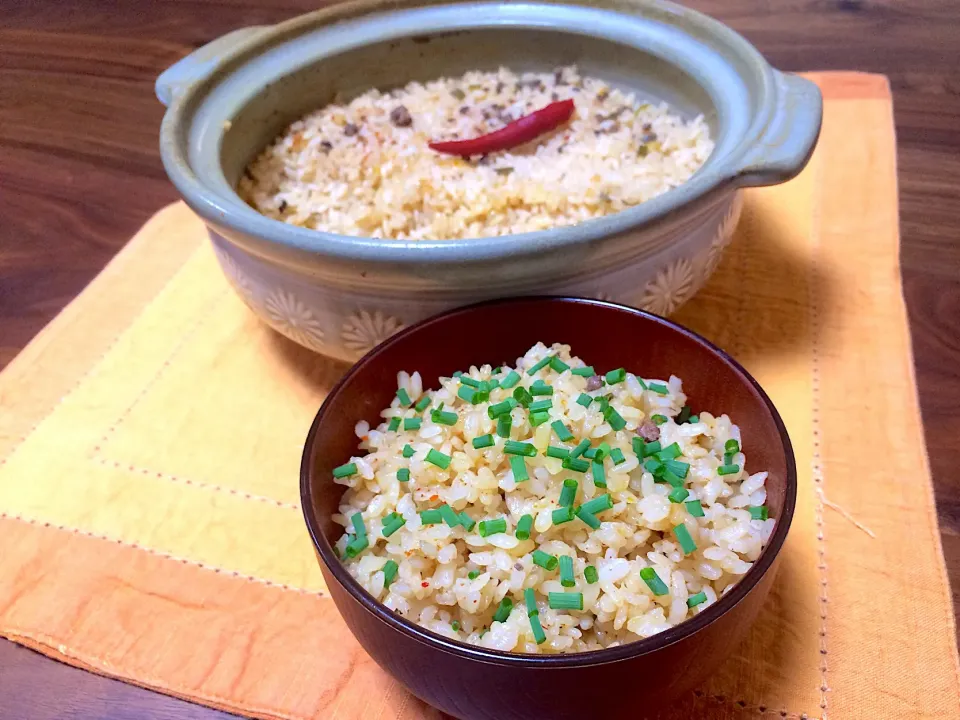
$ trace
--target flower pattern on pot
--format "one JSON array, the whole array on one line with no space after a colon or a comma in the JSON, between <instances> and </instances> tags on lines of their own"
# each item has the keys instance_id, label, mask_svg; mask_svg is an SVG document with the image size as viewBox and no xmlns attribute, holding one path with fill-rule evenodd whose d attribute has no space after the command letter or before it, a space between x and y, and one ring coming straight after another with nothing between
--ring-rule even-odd
<instances>
[{"instance_id":1,"label":"flower pattern on pot","mask_svg":"<svg viewBox=\"0 0 960 720\"><path fill-rule=\"evenodd\" d=\"M349 316L344 323L341 335L344 345L351 350L359 352L366 352L404 327L403 323L395 317L385 315L378 311L371 313L363 310Z\"/></svg>"},{"instance_id":2,"label":"flower pattern on pot","mask_svg":"<svg viewBox=\"0 0 960 720\"><path fill-rule=\"evenodd\" d=\"M314 312L293 294L278 288L267 296L265 302L265 311L272 326L287 337L313 350L321 351L324 337L324 333Z\"/></svg>"},{"instance_id":3,"label":"flower pattern on pot","mask_svg":"<svg viewBox=\"0 0 960 720\"><path fill-rule=\"evenodd\" d=\"M695 287L694 282L694 273L692 265L686 258L680 258L669 265L663 270L659 271L654 279L647 284L641 304L642 309L665 316L670 314L691 296Z\"/></svg>"},{"instance_id":4,"label":"flower pattern on pot","mask_svg":"<svg viewBox=\"0 0 960 720\"><path fill-rule=\"evenodd\" d=\"M702 262L705 278L712 275L719 263L724 250L731 242L737 225L740 218L743 202L742 192L736 192L731 202L729 209L719 225L710 245L706 251Z\"/></svg>"},{"instance_id":5,"label":"flower pattern on pot","mask_svg":"<svg viewBox=\"0 0 960 720\"><path fill-rule=\"evenodd\" d=\"M215 248L215 252L224 274L234 287L243 300L250 306L254 296L253 285L251 281L244 272L240 269L235 261L229 254L218 248Z\"/></svg>"}]
</instances>

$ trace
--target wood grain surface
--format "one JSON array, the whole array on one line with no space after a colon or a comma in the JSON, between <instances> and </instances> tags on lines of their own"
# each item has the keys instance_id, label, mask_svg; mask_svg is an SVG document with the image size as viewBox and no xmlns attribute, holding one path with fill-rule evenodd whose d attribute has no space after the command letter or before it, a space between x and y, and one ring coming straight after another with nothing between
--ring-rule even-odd
<instances>
[{"instance_id":1,"label":"wood grain surface","mask_svg":"<svg viewBox=\"0 0 960 720\"><path fill-rule=\"evenodd\" d=\"M316 8L324 0L286 0L258 3L253 0L216 0L119 2L104 0L3 0L0 4L0 368L89 281L152 213L178 196L162 171L156 139L163 109L152 93L154 80L161 71L197 47L239 26L272 23ZM887 74L893 86L899 149L902 273L911 322L918 385L945 551L955 602L960 601L960 351L960 51L960 3L951 0L696 0L686 3L723 20L751 40L775 66L787 70L855 69ZM215 720L227 715L62 665L0 640L0 718L174 718Z\"/></svg>"}]
</instances>

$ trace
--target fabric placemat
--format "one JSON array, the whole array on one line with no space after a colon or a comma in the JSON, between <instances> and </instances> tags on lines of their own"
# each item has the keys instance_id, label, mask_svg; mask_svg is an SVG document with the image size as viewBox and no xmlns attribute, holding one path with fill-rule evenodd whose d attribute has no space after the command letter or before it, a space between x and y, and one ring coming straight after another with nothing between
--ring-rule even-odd
<instances>
[{"instance_id":1,"label":"fabric placemat","mask_svg":"<svg viewBox=\"0 0 960 720\"><path fill-rule=\"evenodd\" d=\"M298 466L303 438L319 404L345 367L303 350L264 327L228 289L198 219L179 203L158 213L89 287L45 329L0 376L0 634L72 664L210 705L265 718L427 718L439 714L410 696L358 647L327 595L298 507ZM801 470L798 506L773 592L753 630L715 677L664 717L960 718L960 691L954 625L916 396L910 342L900 283L895 152L891 98L885 78L853 73L811 74L825 92L825 120L819 148L805 173L785 186L748 191L736 237L710 284L675 317L734 354L765 386L787 422Z\"/></svg>"}]
</instances>

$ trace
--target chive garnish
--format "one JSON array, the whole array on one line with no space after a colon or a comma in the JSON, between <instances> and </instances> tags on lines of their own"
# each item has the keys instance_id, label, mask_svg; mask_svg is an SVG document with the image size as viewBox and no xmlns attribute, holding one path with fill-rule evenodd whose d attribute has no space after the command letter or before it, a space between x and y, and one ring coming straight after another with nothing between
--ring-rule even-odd
<instances>
[{"instance_id":1,"label":"chive garnish","mask_svg":"<svg viewBox=\"0 0 960 720\"><path fill-rule=\"evenodd\" d=\"M643 465L645 470L655 475L659 475L662 471L663 467L663 463L658 459L653 457L646 460Z\"/></svg>"},{"instance_id":2,"label":"chive garnish","mask_svg":"<svg viewBox=\"0 0 960 720\"><path fill-rule=\"evenodd\" d=\"M534 457L538 454L536 448L533 444L511 440L507 440L504 446L504 452L513 455L520 455L528 457Z\"/></svg>"},{"instance_id":3,"label":"chive garnish","mask_svg":"<svg viewBox=\"0 0 960 720\"><path fill-rule=\"evenodd\" d=\"M705 516L700 500L691 500L684 503L687 510L691 516L696 517L703 517Z\"/></svg>"},{"instance_id":4,"label":"chive garnish","mask_svg":"<svg viewBox=\"0 0 960 720\"><path fill-rule=\"evenodd\" d=\"M417 402L413 408L418 412L423 412L429 405L431 401L430 397L427 395L423 395Z\"/></svg>"},{"instance_id":5,"label":"chive garnish","mask_svg":"<svg viewBox=\"0 0 960 720\"><path fill-rule=\"evenodd\" d=\"M334 478L342 478L352 476L358 472L357 467L355 463L347 463L333 469L332 473Z\"/></svg>"},{"instance_id":6,"label":"chive garnish","mask_svg":"<svg viewBox=\"0 0 960 720\"><path fill-rule=\"evenodd\" d=\"M678 443L675 442L657 453L657 457L662 461L672 460L681 455L682 451Z\"/></svg>"},{"instance_id":7,"label":"chive garnish","mask_svg":"<svg viewBox=\"0 0 960 720\"><path fill-rule=\"evenodd\" d=\"M552 395L554 391L552 387L541 380L537 379L530 387L529 391L532 396L537 396Z\"/></svg>"},{"instance_id":8,"label":"chive garnish","mask_svg":"<svg viewBox=\"0 0 960 720\"><path fill-rule=\"evenodd\" d=\"M410 478L410 470L407 468L402 468L397 470L396 476L399 482L408 482Z\"/></svg>"},{"instance_id":9,"label":"chive garnish","mask_svg":"<svg viewBox=\"0 0 960 720\"><path fill-rule=\"evenodd\" d=\"M667 395L669 392L667 386L661 383L648 383L648 389L661 395Z\"/></svg>"},{"instance_id":10,"label":"chive garnish","mask_svg":"<svg viewBox=\"0 0 960 720\"><path fill-rule=\"evenodd\" d=\"M587 566L584 571L584 578L588 584L595 584L598 580L598 572L594 566Z\"/></svg>"},{"instance_id":11,"label":"chive garnish","mask_svg":"<svg viewBox=\"0 0 960 720\"><path fill-rule=\"evenodd\" d=\"M476 522L464 511L459 512L459 519L460 523L468 532L472 531L476 524Z\"/></svg>"},{"instance_id":12,"label":"chive garnish","mask_svg":"<svg viewBox=\"0 0 960 720\"><path fill-rule=\"evenodd\" d=\"M560 447L554 446L548 446L546 450L546 456L551 457L562 459L568 457L570 453L568 449Z\"/></svg>"},{"instance_id":13,"label":"chive garnish","mask_svg":"<svg viewBox=\"0 0 960 720\"><path fill-rule=\"evenodd\" d=\"M655 414L650 418L657 426L662 425L668 421L667 417L661 414Z\"/></svg>"},{"instance_id":14,"label":"chive garnish","mask_svg":"<svg viewBox=\"0 0 960 720\"><path fill-rule=\"evenodd\" d=\"M697 606L707 601L707 595L702 591L689 597L686 602L688 608L692 608Z\"/></svg>"},{"instance_id":15,"label":"chive garnish","mask_svg":"<svg viewBox=\"0 0 960 720\"><path fill-rule=\"evenodd\" d=\"M520 375L514 370L511 370L505 377L500 380L500 387L504 389L509 389L514 387L520 379Z\"/></svg>"},{"instance_id":16,"label":"chive garnish","mask_svg":"<svg viewBox=\"0 0 960 720\"><path fill-rule=\"evenodd\" d=\"M660 477L662 480L668 483L675 488L679 488L683 487L684 483L683 479L675 474L665 465L661 469Z\"/></svg>"},{"instance_id":17,"label":"chive garnish","mask_svg":"<svg viewBox=\"0 0 960 720\"><path fill-rule=\"evenodd\" d=\"M724 448L725 452L732 453L738 453L740 450L739 442L735 439L730 439L725 442Z\"/></svg>"},{"instance_id":18,"label":"chive garnish","mask_svg":"<svg viewBox=\"0 0 960 720\"><path fill-rule=\"evenodd\" d=\"M576 458L583 454L590 446L590 440L585 438L570 452L570 458Z\"/></svg>"},{"instance_id":19,"label":"chive garnish","mask_svg":"<svg viewBox=\"0 0 960 720\"><path fill-rule=\"evenodd\" d=\"M575 402L585 408L589 407L589 405L593 402L593 398L585 393L581 393Z\"/></svg>"},{"instance_id":20,"label":"chive garnish","mask_svg":"<svg viewBox=\"0 0 960 720\"><path fill-rule=\"evenodd\" d=\"M494 445L495 441L492 434L487 434L475 438L472 440L472 444L475 449L483 449Z\"/></svg>"},{"instance_id":21,"label":"chive garnish","mask_svg":"<svg viewBox=\"0 0 960 720\"><path fill-rule=\"evenodd\" d=\"M596 487L606 488L607 486L604 468L602 462L594 461L592 463L592 474L593 482Z\"/></svg>"},{"instance_id":22,"label":"chive garnish","mask_svg":"<svg viewBox=\"0 0 960 720\"><path fill-rule=\"evenodd\" d=\"M569 556L561 556L559 559L559 568L561 585L566 588L575 587L576 584L574 574L573 558Z\"/></svg>"},{"instance_id":23,"label":"chive garnish","mask_svg":"<svg viewBox=\"0 0 960 720\"><path fill-rule=\"evenodd\" d=\"M610 456L616 466L626 461L624 455L620 448L613 448L610 452Z\"/></svg>"},{"instance_id":24,"label":"chive garnish","mask_svg":"<svg viewBox=\"0 0 960 720\"><path fill-rule=\"evenodd\" d=\"M673 532L685 555L687 555L693 552L697 549L697 545L692 538L687 527L681 523L673 528Z\"/></svg>"},{"instance_id":25,"label":"chive garnish","mask_svg":"<svg viewBox=\"0 0 960 720\"><path fill-rule=\"evenodd\" d=\"M548 601L550 609L563 610L574 610L583 611L583 596L581 592L569 593L556 593L552 592L548 594Z\"/></svg>"},{"instance_id":26,"label":"chive garnish","mask_svg":"<svg viewBox=\"0 0 960 720\"><path fill-rule=\"evenodd\" d=\"M699 422L700 420L698 415L692 415L688 420L688 424L694 424Z\"/></svg>"},{"instance_id":27,"label":"chive garnish","mask_svg":"<svg viewBox=\"0 0 960 720\"><path fill-rule=\"evenodd\" d=\"M589 512L584 511L582 506L576 510L576 516L593 529L595 530L600 528L601 524L600 520L596 516Z\"/></svg>"},{"instance_id":28,"label":"chive garnish","mask_svg":"<svg viewBox=\"0 0 960 720\"><path fill-rule=\"evenodd\" d=\"M621 430L625 427L626 423L625 419L611 406L607 406L603 413L605 419L615 431Z\"/></svg>"},{"instance_id":29,"label":"chive garnish","mask_svg":"<svg viewBox=\"0 0 960 720\"><path fill-rule=\"evenodd\" d=\"M362 536L354 537L346 546L345 554L347 558L353 558L369 546L367 535Z\"/></svg>"},{"instance_id":30,"label":"chive garnish","mask_svg":"<svg viewBox=\"0 0 960 720\"><path fill-rule=\"evenodd\" d=\"M573 457L571 453L571 456L562 460L562 468L577 472L584 473L590 469L590 463L586 460Z\"/></svg>"},{"instance_id":31,"label":"chive garnish","mask_svg":"<svg viewBox=\"0 0 960 720\"><path fill-rule=\"evenodd\" d=\"M557 373L561 373L570 368L570 366L564 362L557 356L553 356L549 362L550 367Z\"/></svg>"},{"instance_id":32,"label":"chive garnish","mask_svg":"<svg viewBox=\"0 0 960 720\"><path fill-rule=\"evenodd\" d=\"M551 363L552 357L548 355L538 362L527 371L528 376L532 376L534 375L549 364Z\"/></svg>"},{"instance_id":33,"label":"chive garnish","mask_svg":"<svg viewBox=\"0 0 960 720\"><path fill-rule=\"evenodd\" d=\"M406 521L402 516L398 516L390 521L389 523L385 523L382 528L382 533L383 537L389 537L405 525Z\"/></svg>"},{"instance_id":34,"label":"chive garnish","mask_svg":"<svg viewBox=\"0 0 960 720\"><path fill-rule=\"evenodd\" d=\"M449 426L453 426L457 424L458 416L456 412L448 411L438 409L431 412L431 421L437 424Z\"/></svg>"},{"instance_id":35,"label":"chive garnish","mask_svg":"<svg viewBox=\"0 0 960 720\"><path fill-rule=\"evenodd\" d=\"M547 638L543 629L538 615L535 615L529 618L535 641L539 645L546 641Z\"/></svg>"},{"instance_id":36,"label":"chive garnish","mask_svg":"<svg viewBox=\"0 0 960 720\"><path fill-rule=\"evenodd\" d=\"M503 401L493 404L488 407L488 417L491 419L495 419L504 414L509 414L513 408L517 406L518 402L512 397Z\"/></svg>"},{"instance_id":37,"label":"chive garnish","mask_svg":"<svg viewBox=\"0 0 960 720\"><path fill-rule=\"evenodd\" d=\"M606 442L602 442L596 449L595 456L596 461L602 461L610 454L611 450L611 446Z\"/></svg>"},{"instance_id":38,"label":"chive garnish","mask_svg":"<svg viewBox=\"0 0 960 720\"><path fill-rule=\"evenodd\" d=\"M740 471L740 466L735 464L726 464L728 465L723 465L718 468L717 473L722 476L726 475L735 474Z\"/></svg>"},{"instance_id":39,"label":"chive garnish","mask_svg":"<svg viewBox=\"0 0 960 720\"><path fill-rule=\"evenodd\" d=\"M408 407L413 403L409 396L407 392L404 388L399 388L396 392L396 397L400 400L400 404L404 407Z\"/></svg>"},{"instance_id":40,"label":"chive garnish","mask_svg":"<svg viewBox=\"0 0 960 720\"><path fill-rule=\"evenodd\" d=\"M676 487L668 494L668 498L672 504L673 503L678 504L686 500L690 493L686 488L680 487Z\"/></svg>"},{"instance_id":41,"label":"chive garnish","mask_svg":"<svg viewBox=\"0 0 960 720\"><path fill-rule=\"evenodd\" d=\"M573 440L574 436L561 420L556 420L550 425L560 441L565 442Z\"/></svg>"},{"instance_id":42,"label":"chive garnish","mask_svg":"<svg viewBox=\"0 0 960 720\"><path fill-rule=\"evenodd\" d=\"M528 408L529 412L538 412L548 410L552 407L553 400L549 399L544 400L536 401L530 404Z\"/></svg>"},{"instance_id":43,"label":"chive garnish","mask_svg":"<svg viewBox=\"0 0 960 720\"><path fill-rule=\"evenodd\" d=\"M608 492L604 494L596 497L579 506L586 512L594 515L612 508L614 503L612 497Z\"/></svg>"},{"instance_id":44,"label":"chive garnish","mask_svg":"<svg viewBox=\"0 0 960 720\"><path fill-rule=\"evenodd\" d=\"M768 508L764 505L760 506L749 506L748 509L750 513L752 519L764 520L768 520Z\"/></svg>"},{"instance_id":45,"label":"chive garnish","mask_svg":"<svg viewBox=\"0 0 960 720\"><path fill-rule=\"evenodd\" d=\"M529 419L531 427L537 427L549 421L549 413L546 411L530 412Z\"/></svg>"},{"instance_id":46,"label":"chive garnish","mask_svg":"<svg viewBox=\"0 0 960 720\"><path fill-rule=\"evenodd\" d=\"M447 504L443 504L438 508L444 521L449 527L454 528L460 525L459 515Z\"/></svg>"},{"instance_id":47,"label":"chive garnish","mask_svg":"<svg viewBox=\"0 0 960 720\"><path fill-rule=\"evenodd\" d=\"M532 557L534 564L535 564L549 571L553 571L558 566L558 559L554 556L548 554L538 549L533 552Z\"/></svg>"},{"instance_id":48,"label":"chive garnish","mask_svg":"<svg viewBox=\"0 0 960 720\"><path fill-rule=\"evenodd\" d=\"M512 610L513 604L512 600L509 596L505 596L501 601L496 612L495 613L493 619L496 622L503 622L507 620Z\"/></svg>"},{"instance_id":49,"label":"chive garnish","mask_svg":"<svg viewBox=\"0 0 960 720\"><path fill-rule=\"evenodd\" d=\"M554 526L572 521L575 515L574 507L568 506L567 507L563 507L553 510L551 515L552 523Z\"/></svg>"},{"instance_id":50,"label":"chive garnish","mask_svg":"<svg viewBox=\"0 0 960 720\"><path fill-rule=\"evenodd\" d=\"M572 370L572 374L583 377L591 377L596 374L594 368L591 366L586 366L584 367L576 368Z\"/></svg>"},{"instance_id":51,"label":"chive garnish","mask_svg":"<svg viewBox=\"0 0 960 720\"><path fill-rule=\"evenodd\" d=\"M469 376L464 374L459 377L459 380L462 385L465 385L475 389L479 389L482 385L482 381L475 380L475 379Z\"/></svg>"},{"instance_id":52,"label":"chive garnish","mask_svg":"<svg viewBox=\"0 0 960 720\"><path fill-rule=\"evenodd\" d=\"M533 617L539 614L539 611L536 602L535 593L534 589L532 587L524 589L524 598L527 610L528 617Z\"/></svg>"},{"instance_id":53,"label":"chive garnish","mask_svg":"<svg viewBox=\"0 0 960 720\"><path fill-rule=\"evenodd\" d=\"M688 422L691 415L691 409L688 405L684 405L675 419L676 424L684 424Z\"/></svg>"},{"instance_id":54,"label":"chive garnish","mask_svg":"<svg viewBox=\"0 0 960 720\"><path fill-rule=\"evenodd\" d=\"M476 570L470 570L467 575L468 579L473 580L477 579L480 575L480 571Z\"/></svg>"},{"instance_id":55,"label":"chive garnish","mask_svg":"<svg viewBox=\"0 0 960 720\"><path fill-rule=\"evenodd\" d=\"M455 632L459 632L461 626L459 622L460 621L453 621L451 624L451 629Z\"/></svg>"},{"instance_id":56,"label":"chive garnish","mask_svg":"<svg viewBox=\"0 0 960 720\"><path fill-rule=\"evenodd\" d=\"M445 454L435 449L431 448L425 457L426 461L442 469L446 469L449 467L451 460L451 456Z\"/></svg>"},{"instance_id":57,"label":"chive garnish","mask_svg":"<svg viewBox=\"0 0 960 720\"><path fill-rule=\"evenodd\" d=\"M661 445L659 441L653 441L645 444L643 453L643 457L646 458L654 455L661 450Z\"/></svg>"},{"instance_id":58,"label":"chive garnish","mask_svg":"<svg viewBox=\"0 0 960 720\"><path fill-rule=\"evenodd\" d=\"M453 378L458 380L465 374L461 371L455 371L452 375Z\"/></svg>"},{"instance_id":59,"label":"chive garnish","mask_svg":"<svg viewBox=\"0 0 960 720\"><path fill-rule=\"evenodd\" d=\"M510 436L512 424L512 418L510 414L505 414L497 417L497 435L503 438L509 438Z\"/></svg>"},{"instance_id":60,"label":"chive garnish","mask_svg":"<svg viewBox=\"0 0 960 720\"><path fill-rule=\"evenodd\" d=\"M479 533L481 537L487 537L492 535L506 532L507 524L505 518L499 518L491 520L484 520L479 523Z\"/></svg>"},{"instance_id":61,"label":"chive garnish","mask_svg":"<svg viewBox=\"0 0 960 720\"><path fill-rule=\"evenodd\" d=\"M642 437L633 437L631 442L633 451L638 458L638 459L642 459L643 457L645 442Z\"/></svg>"},{"instance_id":62,"label":"chive garnish","mask_svg":"<svg viewBox=\"0 0 960 720\"><path fill-rule=\"evenodd\" d=\"M402 454L404 458L409 458L413 456L415 452L413 448L410 444L405 444L402 450Z\"/></svg>"},{"instance_id":63,"label":"chive garnish","mask_svg":"<svg viewBox=\"0 0 960 720\"><path fill-rule=\"evenodd\" d=\"M564 480L561 492L559 498L559 505L565 507L569 507L573 505L575 501L578 488L578 484L577 480L570 478Z\"/></svg>"},{"instance_id":64,"label":"chive garnish","mask_svg":"<svg viewBox=\"0 0 960 720\"><path fill-rule=\"evenodd\" d=\"M515 534L518 540L525 540L529 539L533 523L533 517L529 514L524 514L518 521Z\"/></svg>"},{"instance_id":65,"label":"chive garnish","mask_svg":"<svg viewBox=\"0 0 960 720\"><path fill-rule=\"evenodd\" d=\"M362 512L356 512L351 517L351 522L355 530L357 537L365 537L367 533L363 521Z\"/></svg>"},{"instance_id":66,"label":"chive garnish","mask_svg":"<svg viewBox=\"0 0 960 720\"><path fill-rule=\"evenodd\" d=\"M400 428L401 424L401 417L394 417L390 419L388 426L388 430L392 432L396 432Z\"/></svg>"},{"instance_id":67,"label":"chive garnish","mask_svg":"<svg viewBox=\"0 0 960 720\"><path fill-rule=\"evenodd\" d=\"M532 395L524 388L521 386L514 389L513 397L525 408L529 406L533 401Z\"/></svg>"},{"instance_id":68,"label":"chive garnish","mask_svg":"<svg viewBox=\"0 0 960 720\"><path fill-rule=\"evenodd\" d=\"M667 587L656 572L653 567L644 567L640 572L641 577L654 595L659 596L667 594L669 591Z\"/></svg>"},{"instance_id":69,"label":"chive garnish","mask_svg":"<svg viewBox=\"0 0 960 720\"><path fill-rule=\"evenodd\" d=\"M619 369L612 370L606 373L604 377L606 383L611 385L619 383L625 380L626 374L625 368L617 368Z\"/></svg>"},{"instance_id":70,"label":"chive garnish","mask_svg":"<svg viewBox=\"0 0 960 720\"><path fill-rule=\"evenodd\" d=\"M686 463L672 459L669 459L664 462L665 467L671 472L681 478L686 478L689 471L690 465Z\"/></svg>"},{"instance_id":71,"label":"chive garnish","mask_svg":"<svg viewBox=\"0 0 960 720\"><path fill-rule=\"evenodd\" d=\"M431 525L443 523L443 518L439 509L428 509L420 512L420 517L423 525Z\"/></svg>"},{"instance_id":72,"label":"chive garnish","mask_svg":"<svg viewBox=\"0 0 960 720\"><path fill-rule=\"evenodd\" d=\"M735 453L725 453L723 456L723 464L726 465L730 464L734 464Z\"/></svg>"},{"instance_id":73,"label":"chive garnish","mask_svg":"<svg viewBox=\"0 0 960 720\"><path fill-rule=\"evenodd\" d=\"M384 576L384 587L389 589L389 587L395 579L398 573L398 564L393 560L388 560L384 565L382 569Z\"/></svg>"},{"instance_id":74,"label":"chive garnish","mask_svg":"<svg viewBox=\"0 0 960 720\"><path fill-rule=\"evenodd\" d=\"M514 481L517 483L523 482L529 479L529 475L523 456L518 455L514 455L509 457L509 463L514 476Z\"/></svg>"},{"instance_id":75,"label":"chive garnish","mask_svg":"<svg viewBox=\"0 0 960 720\"><path fill-rule=\"evenodd\" d=\"M592 460L596 459L597 455L597 450L594 448L589 448L583 452L583 456L584 458Z\"/></svg>"},{"instance_id":76,"label":"chive garnish","mask_svg":"<svg viewBox=\"0 0 960 720\"><path fill-rule=\"evenodd\" d=\"M458 389L457 396L467 402L475 405L485 402L489 399L489 393L485 391L477 390L469 387L463 386Z\"/></svg>"},{"instance_id":77,"label":"chive garnish","mask_svg":"<svg viewBox=\"0 0 960 720\"><path fill-rule=\"evenodd\" d=\"M413 417L411 418L405 418L403 421L403 428L405 431L414 430L419 430L422 424L422 419L418 417Z\"/></svg>"}]
</instances>

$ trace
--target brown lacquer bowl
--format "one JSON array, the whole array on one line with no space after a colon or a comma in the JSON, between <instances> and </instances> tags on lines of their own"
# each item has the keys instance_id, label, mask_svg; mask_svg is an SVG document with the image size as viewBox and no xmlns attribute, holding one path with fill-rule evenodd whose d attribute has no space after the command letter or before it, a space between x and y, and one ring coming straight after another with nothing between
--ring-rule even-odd
<instances>
[{"instance_id":1,"label":"brown lacquer bowl","mask_svg":"<svg viewBox=\"0 0 960 720\"><path fill-rule=\"evenodd\" d=\"M774 581L777 560L792 521L797 491L795 458L780 415L754 379L729 356L689 330L654 315L610 303L568 298L519 298L482 304L452 311L417 324L387 340L362 358L340 381L323 404L307 436L301 468L301 492L304 514L330 594L351 631L373 659L417 696L454 717L491 720L574 719L646 716L695 688L735 649L755 618ZM468 366L515 360L537 341L569 343L574 353L598 367L621 367L648 377L681 376L690 406L727 414L739 425L751 465L769 470L767 506L778 524L759 560L735 588L694 618L652 637L605 650L549 656L492 651L443 638L391 612L372 597L346 572L331 547L343 530L331 520L344 488L333 483L332 470L356 452L355 424L360 420L375 422L396 391L396 372L419 370L425 387L436 387L438 378Z\"/></svg>"}]
</instances>

